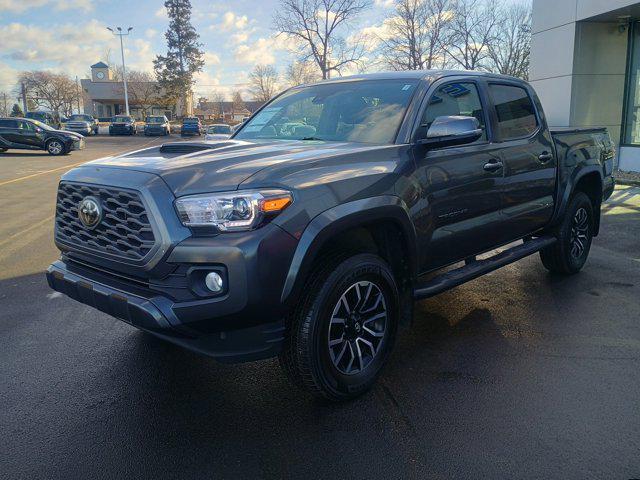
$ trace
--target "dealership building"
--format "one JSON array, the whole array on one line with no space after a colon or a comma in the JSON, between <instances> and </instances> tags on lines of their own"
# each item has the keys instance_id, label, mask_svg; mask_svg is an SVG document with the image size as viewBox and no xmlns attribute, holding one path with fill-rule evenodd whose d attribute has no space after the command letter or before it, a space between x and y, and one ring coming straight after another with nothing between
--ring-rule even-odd
<instances>
[{"instance_id":1,"label":"dealership building","mask_svg":"<svg viewBox=\"0 0 640 480\"><path fill-rule=\"evenodd\" d=\"M541 99L551 126L565 127L570 126L606 126L619 146L619 169L630 171L640 171L640 2L625 0L533 0L533 14L530 79Z\"/></svg>"}]
</instances>

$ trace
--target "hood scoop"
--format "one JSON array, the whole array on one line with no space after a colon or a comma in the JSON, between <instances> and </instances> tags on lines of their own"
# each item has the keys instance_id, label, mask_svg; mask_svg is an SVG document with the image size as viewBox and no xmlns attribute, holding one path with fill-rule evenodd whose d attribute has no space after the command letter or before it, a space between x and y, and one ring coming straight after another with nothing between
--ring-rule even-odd
<instances>
[{"instance_id":1,"label":"hood scoop","mask_svg":"<svg viewBox=\"0 0 640 480\"><path fill-rule=\"evenodd\" d=\"M182 154L186 154L213 149L219 145L213 144L198 143L186 142L177 142L175 143L170 143L164 144L160 147L159 151L162 153Z\"/></svg>"}]
</instances>

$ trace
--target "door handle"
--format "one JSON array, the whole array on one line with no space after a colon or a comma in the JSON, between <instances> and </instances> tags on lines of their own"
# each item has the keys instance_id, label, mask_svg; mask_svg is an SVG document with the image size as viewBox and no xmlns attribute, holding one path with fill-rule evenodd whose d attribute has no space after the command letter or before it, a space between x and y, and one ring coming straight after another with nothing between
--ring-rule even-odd
<instances>
[{"instance_id":1,"label":"door handle","mask_svg":"<svg viewBox=\"0 0 640 480\"><path fill-rule=\"evenodd\" d=\"M550 153L546 151L544 151L538 156L538 160L542 163L545 163L553 159L553 155Z\"/></svg>"},{"instance_id":2,"label":"door handle","mask_svg":"<svg viewBox=\"0 0 640 480\"><path fill-rule=\"evenodd\" d=\"M503 163L499 161L494 161L486 163L483 167L484 171L494 172L502 168L503 167Z\"/></svg>"}]
</instances>

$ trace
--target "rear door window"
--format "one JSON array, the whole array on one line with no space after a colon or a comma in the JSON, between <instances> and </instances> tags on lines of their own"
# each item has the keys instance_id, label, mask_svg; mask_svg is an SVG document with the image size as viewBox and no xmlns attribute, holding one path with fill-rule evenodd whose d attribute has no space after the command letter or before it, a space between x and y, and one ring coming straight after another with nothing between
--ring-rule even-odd
<instances>
[{"instance_id":1,"label":"rear door window","mask_svg":"<svg viewBox=\"0 0 640 480\"><path fill-rule=\"evenodd\" d=\"M510 85L490 84L489 87L495 106L498 123L498 133L501 140L509 140L527 137L533 134L538 129L538 123L534 104L525 88Z\"/></svg>"},{"instance_id":2,"label":"rear door window","mask_svg":"<svg viewBox=\"0 0 640 480\"><path fill-rule=\"evenodd\" d=\"M485 116L477 87L474 83L466 82L453 82L440 86L430 98L429 103L422 117L421 126L426 132L436 118L442 116L463 116L476 117L483 132L482 137L476 142L482 142L487 140Z\"/></svg>"}]
</instances>

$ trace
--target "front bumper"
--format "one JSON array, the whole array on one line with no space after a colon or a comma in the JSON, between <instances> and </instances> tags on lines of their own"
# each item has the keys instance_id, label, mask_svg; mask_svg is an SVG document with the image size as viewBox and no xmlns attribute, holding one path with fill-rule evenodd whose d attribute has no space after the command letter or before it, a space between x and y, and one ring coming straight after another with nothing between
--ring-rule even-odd
<instances>
[{"instance_id":1,"label":"front bumper","mask_svg":"<svg viewBox=\"0 0 640 480\"><path fill-rule=\"evenodd\" d=\"M84 127L76 126L66 126L65 129L72 132L79 133L83 135L89 135L93 131L91 127L89 126Z\"/></svg>"},{"instance_id":2,"label":"front bumper","mask_svg":"<svg viewBox=\"0 0 640 480\"><path fill-rule=\"evenodd\" d=\"M47 280L52 289L157 336L191 350L208 355L229 363L255 360L272 357L279 353L284 336L285 307L280 303L280 295L291 259L297 243L294 238L275 225L267 225L257 231L187 239L179 243L165 258L163 265L171 270L157 278L150 277L138 278L74 260L72 253L66 253L47 270ZM198 273L218 269L224 270L227 288L218 296L208 295L197 285Z\"/></svg>"},{"instance_id":3,"label":"front bumper","mask_svg":"<svg viewBox=\"0 0 640 480\"><path fill-rule=\"evenodd\" d=\"M165 135L169 130L163 127L145 127L144 130L144 134L147 135Z\"/></svg>"},{"instance_id":4,"label":"front bumper","mask_svg":"<svg viewBox=\"0 0 640 480\"><path fill-rule=\"evenodd\" d=\"M109 127L109 133L112 134L130 134L135 132L135 127L131 126L126 126L112 125L110 126Z\"/></svg>"},{"instance_id":5,"label":"front bumper","mask_svg":"<svg viewBox=\"0 0 640 480\"><path fill-rule=\"evenodd\" d=\"M71 150L81 150L85 148L85 140L83 139L76 139L78 140L74 140L72 144Z\"/></svg>"}]
</instances>

